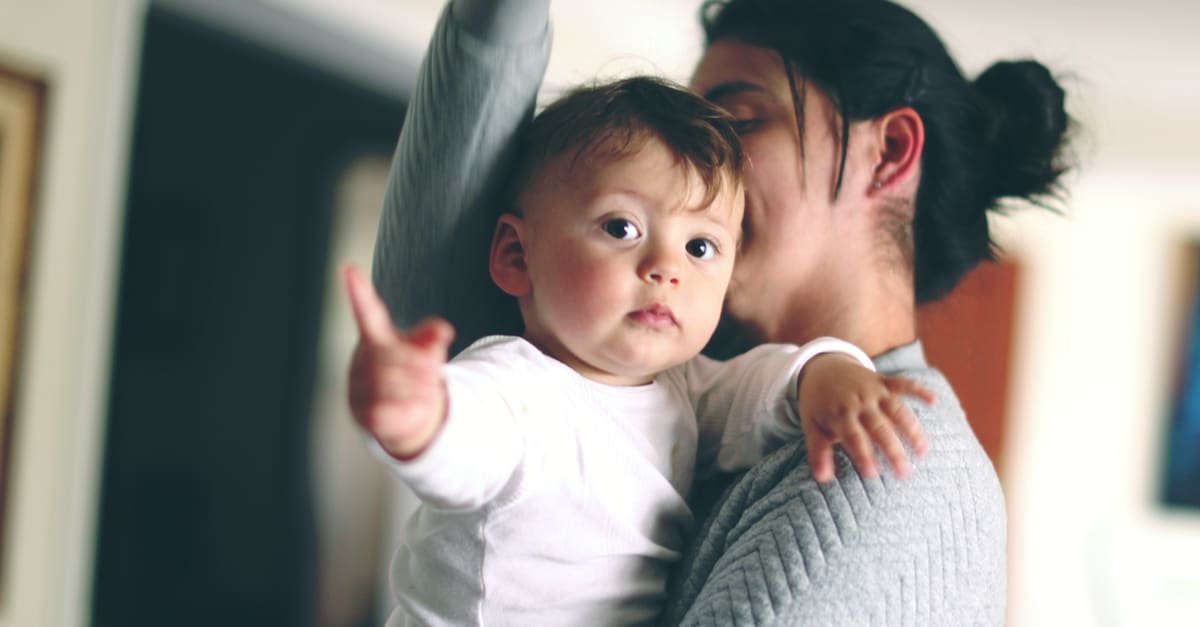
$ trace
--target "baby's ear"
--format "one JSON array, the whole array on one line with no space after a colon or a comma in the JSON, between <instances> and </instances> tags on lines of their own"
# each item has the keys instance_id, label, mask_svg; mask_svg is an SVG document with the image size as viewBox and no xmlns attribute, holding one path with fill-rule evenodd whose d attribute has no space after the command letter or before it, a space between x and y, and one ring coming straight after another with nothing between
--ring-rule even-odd
<instances>
[{"instance_id":1,"label":"baby's ear","mask_svg":"<svg viewBox=\"0 0 1200 627\"><path fill-rule=\"evenodd\" d=\"M490 275L496 285L507 294L519 298L526 296L532 290L526 263L523 241L525 234L525 225L522 219L512 214L505 213L499 218L492 242L489 263Z\"/></svg>"}]
</instances>

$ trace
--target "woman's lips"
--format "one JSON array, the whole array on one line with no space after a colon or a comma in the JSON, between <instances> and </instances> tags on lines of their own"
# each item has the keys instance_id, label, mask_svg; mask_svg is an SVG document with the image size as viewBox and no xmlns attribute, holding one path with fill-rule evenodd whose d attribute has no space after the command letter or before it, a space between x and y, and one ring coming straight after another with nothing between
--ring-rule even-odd
<instances>
[{"instance_id":1,"label":"woman's lips","mask_svg":"<svg viewBox=\"0 0 1200 627\"><path fill-rule=\"evenodd\" d=\"M658 304L654 304L628 314L633 320L641 324L655 328L664 328L676 326L677 323L670 308L664 305Z\"/></svg>"}]
</instances>

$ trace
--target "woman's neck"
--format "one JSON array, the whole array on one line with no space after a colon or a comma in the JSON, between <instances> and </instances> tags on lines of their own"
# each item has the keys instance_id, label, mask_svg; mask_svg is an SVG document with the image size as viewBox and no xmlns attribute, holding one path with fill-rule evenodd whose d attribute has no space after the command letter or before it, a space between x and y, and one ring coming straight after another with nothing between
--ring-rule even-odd
<instances>
[{"instance_id":1,"label":"woman's neck","mask_svg":"<svg viewBox=\"0 0 1200 627\"><path fill-rule=\"evenodd\" d=\"M773 328L763 328L758 330L767 341L800 344L822 336L832 336L854 343L870 355L875 356L916 340L916 317L911 279L895 272L854 272L852 268L843 268L842 272L824 274L828 279L815 289L787 300L784 310L771 317L780 322Z\"/></svg>"}]
</instances>

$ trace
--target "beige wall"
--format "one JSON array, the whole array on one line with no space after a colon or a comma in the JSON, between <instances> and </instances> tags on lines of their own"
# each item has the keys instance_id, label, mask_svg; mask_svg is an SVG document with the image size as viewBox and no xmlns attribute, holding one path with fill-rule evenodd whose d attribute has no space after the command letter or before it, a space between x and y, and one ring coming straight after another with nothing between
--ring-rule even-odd
<instances>
[{"instance_id":1,"label":"beige wall","mask_svg":"<svg viewBox=\"0 0 1200 627\"><path fill-rule=\"evenodd\" d=\"M133 58L137 40L134 17L140 4L131 0L57 0L53 2L0 2L0 63L40 76L48 85L43 152L36 199L30 283L26 298L22 358L9 471L3 561L0 572L0 627L72 626L86 624L104 408L119 224L117 209L124 164Z\"/></svg>"}]
</instances>

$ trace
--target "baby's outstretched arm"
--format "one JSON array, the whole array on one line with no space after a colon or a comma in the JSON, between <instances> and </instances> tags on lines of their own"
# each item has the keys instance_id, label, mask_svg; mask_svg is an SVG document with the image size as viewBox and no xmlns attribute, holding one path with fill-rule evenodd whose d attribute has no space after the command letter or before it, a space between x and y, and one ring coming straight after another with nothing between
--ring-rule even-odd
<instances>
[{"instance_id":1,"label":"baby's outstretched arm","mask_svg":"<svg viewBox=\"0 0 1200 627\"><path fill-rule=\"evenodd\" d=\"M933 393L913 380L897 376L885 376L868 369L851 357L838 353L826 353L816 357L805 366L798 382L798 411L814 478L821 483L834 479L833 446L841 442L861 475L870 478L879 475L873 447L879 447L899 478L907 477L910 465L899 435L907 437L917 455L923 455L928 447L922 429L901 397L912 396L931 404L936 400Z\"/></svg>"},{"instance_id":2,"label":"baby's outstretched arm","mask_svg":"<svg viewBox=\"0 0 1200 627\"><path fill-rule=\"evenodd\" d=\"M447 393L442 371L447 361L447 350L453 338L453 328L442 319L428 318L406 333L394 328L387 308L371 284L356 267L349 266L342 272L360 335L353 357L349 379L349 401L354 417L388 454L400 460L413 459L430 444L445 419L447 410Z\"/></svg>"}]
</instances>

